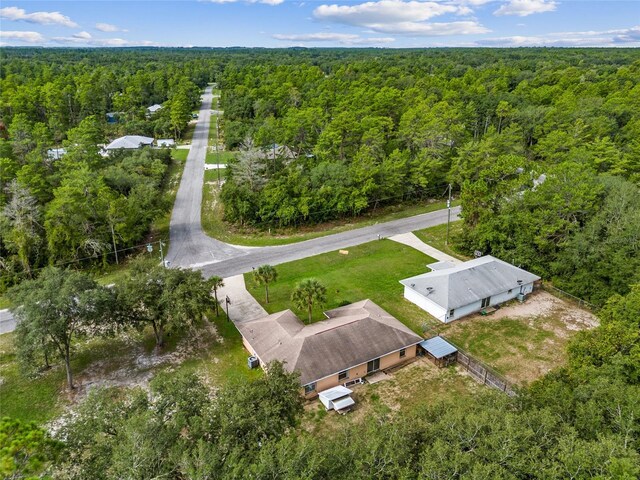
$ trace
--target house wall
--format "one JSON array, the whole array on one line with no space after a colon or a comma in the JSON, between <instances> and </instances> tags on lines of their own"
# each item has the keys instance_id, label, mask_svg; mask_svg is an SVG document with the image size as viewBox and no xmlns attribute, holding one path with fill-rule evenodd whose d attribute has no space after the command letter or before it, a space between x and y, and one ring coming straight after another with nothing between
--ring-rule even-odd
<instances>
[{"instance_id":1,"label":"house wall","mask_svg":"<svg viewBox=\"0 0 640 480\"><path fill-rule=\"evenodd\" d=\"M356 366L349 369L349 375L347 379L339 380L337 374L316 381L316 390L306 395L306 398L313 398L320 392L356 379L361 378L367 375L367 362ZM396 365L416 356L417 346L413 345L406 348L405 356L401 358L398 351L380 357L380 371ZM304 396L304 390L302 389L302 393Z\"/></svg>"},{"instance_id":2,"label":"house wall","mask_svg":"<svg viewBox=\"0 0 640 480\"><path fill-rule=\"evenodd\" d=\"M419 293L409 287L405 286L404 291L404 297L421 308L429 313L437 319L441 321L446 322L446 311L442 306L438 305Z\"/></svg>"},{"instance_id":3,"label":"house wall","mask_svg":"<svg viewBox=\"0 0 640 480\"><path fill-rule=\"evenodd\" d=\"M521 292L525 294L530 294L533 290L533 283L523 285L514 287L511 291L512 292L506 291L500 294L491 296L489 305L493 306L501 304L513 299ZM447 311L447 317L446 322L452 321L482 310L482 300L455 309L453 316L449 316Z\"/></svg>"}]
</instances>

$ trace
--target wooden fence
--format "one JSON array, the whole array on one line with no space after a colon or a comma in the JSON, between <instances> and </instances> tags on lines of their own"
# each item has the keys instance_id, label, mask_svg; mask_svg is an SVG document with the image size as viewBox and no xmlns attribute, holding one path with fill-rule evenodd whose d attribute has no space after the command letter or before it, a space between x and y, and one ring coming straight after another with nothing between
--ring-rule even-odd
<instances>
[{"instance_id":1,"label":"wooden fence","mask_svg":"<svg viewBox=\"0 0 640 480\"><path fill-rule=\"evenodd\" d=\"M481 383L505 393L510 396L515 396L516 394L512 384L500 375L481 362L475 359L466 352L463 351L458 348L457 357L457 363L468 371L472 377Z\"/></svg>"}]
</instances>

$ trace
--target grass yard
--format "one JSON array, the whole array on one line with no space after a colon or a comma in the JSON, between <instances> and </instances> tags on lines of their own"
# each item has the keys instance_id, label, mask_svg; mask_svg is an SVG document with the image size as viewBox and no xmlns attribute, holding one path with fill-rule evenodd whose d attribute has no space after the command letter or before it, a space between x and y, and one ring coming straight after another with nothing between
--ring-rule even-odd
<instances>
[{"instance_id":1,"label":"grass yard","mask_svg":"<svg viewBox=\"0 0 640 480\"><path fill-rule=\"evenodd\" d=\"M369 298L400 320L415 331L421 334L423 322L432 325L436 321L425 312L403 298L403 288L399 280L425 271L424 265L434 260L420 252L404 245L388 240L381 240L350 248L348 255L342 255L336 251L276 266L279 280L270 286L270 304L265 304L264 288L255 285L251 273L245 274L245 281L249 291L270 314L290 308L303 320L307 319L306 311L294 308L290 300L290 295L296 284L305 279L315 278L327 287L327 301L323 308L314 308L313 320L317 321L325 318L322 312L346 304Z\"/></svg>"},{"instance_id":2,"label":"grass yard","mask_svg":"<svg viewBox=\"0 0 640 480\"><path fill-rule=\"evenodd\" d=\"M438 325L437 331L479 360L485 363L514 383L527 384L566 362L566 345L577 331L591 328L597 324L597 319L589 312L578 308L546 292L538 291L531 295L523 305L513 301L489 316L473 315L447 325Z\"/></svg>"},{"instance_id":3,"label":"grass yard","mask_svg":"<svg viewBox=\"0 0 640 480\"><path fill-rule=\"evenodd\" d=\"M277 229L263 230L251 227L242 227L230 224L223 220L223 207L217 198L215 189L206 183L217 179L206 174L216 171L207 171L205 175L205 183L203 191L202 216L202 225L204 230L209 236L230 244L246 246L270 246L290 244L354 229L439 210L446 207L446 201L433 201L429 203L417 205L398 205L383 207L355 218L351 218L294 228L290 227Z\"/></svg>"},{"instance_id":4,"label":"grass yard","mask_svg":"<svg viewBox=\"0 0 640 480\"><path fill-rule=\"evenodd\" d=\"M334 431L347 427L350 422L360 422L372 416L392 414L400 410L406 411L424 405L434 404L442 400L454 398L471 400L476 393L485 388L467 375L460 374L460 370L455 367L439 368L423 357L391 374L390 379L374 384L358 385L351 387L356 404L353 412L345 416L327 411L318 399L307 403L301 427L313 433L326 434L327 429Z\"/></svg>"},{"instance_id":5,"label":"grass yard","mask_svg":"<svg viewBox=\"0 0 640 480\"><path fill-rule=\"evenodd\" d=\"M470 258L454 250L456 239L461 235L462 229L462 221L458 220L450 223L449 244L446 243L446 232L447 228L446 224L439 225L422 230L413 232L419 239L433 247L445 253L461 260L468 260Z\"/></svg>"},{"instance_id":6,"label":"grass yard","mask_svg":"<svg viewBox=\"0 0 640 480\"><path fill-rule=\"evenodd\" d=\"M205 164L227 164L231 160L235 158L237 152L225 151L221 151L217 152L208 150L206 155Z\"/></svg>"}]
</instances>

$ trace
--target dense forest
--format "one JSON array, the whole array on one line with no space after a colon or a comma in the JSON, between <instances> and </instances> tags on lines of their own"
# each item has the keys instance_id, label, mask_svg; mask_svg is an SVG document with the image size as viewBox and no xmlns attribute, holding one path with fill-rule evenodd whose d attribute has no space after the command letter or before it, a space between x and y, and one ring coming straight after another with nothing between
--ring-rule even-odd
<instances>
[{"instance_id":1,"label":"dense forest","mask_svg":"<svg viewBox=\"0 0 640 480\"><path fill-rule=\"evenodd\" d=\"M215 390L195 375L159 375L148 390L98 389L56 425L44 427L6 418L0 422L0 473L9 479L51 474L54 478L172 478L527 479L638 478L640 474L640 60L637 50L617 49L268 50L256 49L138 49L88 50L3 49L0 67L0 257L3 289L26 279L13 295L38 314L23 329L51 322L50 300L69 360L75 336L81 336L100 318L127 312L125 325L114 321L113 330L155 328L157 345L163 342L162 329L202 318L209 286L193 272L135 265L122 285L110 290L78 272L43 267L76 261L108 262L108 252L140 242L157 212L169 209L160 193L172 161L169 150L147 149L102 157L98 146L126 133L180 138L207 82L219 83L226 146L240 151L221 192L227 220L259 227L307 224L356 215L390 203L426 201L451 183L462 205L463 229L456 247L468 253L479 250L523 266L599 306L600 327L578 334L570 343L567 364L510 397L488 391L466 401L451 399L396 412L382 411L347 428L318 434L301 428L303 412L297 378L274 363L264 377L250 382L234 382ZM23 334L43 362L54 347L35 334ZM50 159L47 150L62 146L68 151L62 159ZM145 108L157 102L164 107L149 119ZM117 113L118 121L109 124L106 113ZM155 289L144 287L151 276Z\"/></svg>"},{"instance_id":2,"label":"dense forest","mask_svg":"<svg viewBox=\"0 0 640 480\"><path fill-rule=\"evenodd\" d=\"M5 49L0 74L0 173L3 235L0 244L4 287L43 265L99 256L118 248L138 242L149 223L149 209L158 207L149 188L157 193L168 160L149 155L104 160L95 147L125 133L180 137L198 101L198 89L215 80L220 88L226 148L242 150L231 166L221 194L226 221L260 227L294 226L353 216L393 203L418 202L441 195L450 182L463 204L464 232L459 249L493 254L527 268L599 306L613 293L626 293L629 285L640 281L640 139L640 60L636 49L561 49L351 50L175 49L73 50ZM71 185L88 192L109 189L108 206L66 208L79 200ZM53 161L45 154L50 147L64 145L69 152L64 161ZM146 107L157 102L166 107L147 119ZM64 225L80 227L79 233L60 235ZM105 113L116 112L119 122L107 123ZM62 214L61 222L45 221Z\"/></svg>"},{"instance_id":3,"label":"dense forest","mask_svg":"<svg viewBox=\"0 0 640 480\"><path fill-rule=\"evenodd\" d=\"M47 52L36 50L4 50L0 73L0 223L2 234L0 240L1 290L33 275L35 270L49 264L65 264L72 261L115 262L113 252L139 243L160 211L166 211L173 206L164 203L160 192L172 160L168 150L123 151L102 155L99 147L122 135L148 135L157 137L179 138L186 128L194 108L200 105L200 89L215 76L216 64L193 60L185 61L164 53L161 58L142 52L116 54L107 52L74 50ZM156 103L164 106L149 119L146 108ZM60 159L49 151L60 148L67 152ZM106 113L112 113L115 121L109 122Z\"/></svg>"}]
</instances>

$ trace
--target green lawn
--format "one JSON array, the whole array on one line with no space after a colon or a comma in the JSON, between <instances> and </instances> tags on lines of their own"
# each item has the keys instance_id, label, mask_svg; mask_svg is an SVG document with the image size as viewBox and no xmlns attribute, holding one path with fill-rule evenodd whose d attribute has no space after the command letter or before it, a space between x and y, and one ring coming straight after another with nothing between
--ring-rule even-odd
<instances>
[{"instance_id":1,"label":"green lawn","mask_svg":"<svg viewBox=\"0 0 640 480\"><path fill-rule=\"evenodd\" d=\"M343 255L336 251L276 266L278 273L278 279L270 288L270 304L265 304L264 288L255 285L251 273L245 274L245 281L250 292L270 314L290 308L303 320L307 319L306 311L302 311L294 307L290 301L290 295L297 283L304 279L315 278L327 287L327 302L323 309L315 308L312 320L317 321L325 318L322 312L346 304L369 298L400 320L415 331L421 334L423 323L433 325L436 321L425 312L403 298L403 288L398 281L404 278L426 272L425 265L435 260L407 246L388 240L380 240L348 249L349 255Z\"/></svg>"},{"instance_id":2,"label":"green lawn","mask_svg":"<svg viewBox=\"0 0 640 480\"><path fill-rule=\"evenodd\" d=\"M456 241L462 233L462 221L458 220L450 224L449 240L449 244L446 243L446 232L447 228L446 224L439 225L422 230L413 232L416 236L424 242L441 251L461 260L467 260L470 258L454 250Z\"/></svg>"},{"instance_id":3,"label":"green lawn","mask_svg":"<svg viewBox=\"0 0 640 480\"><path fill-rule=\"evenodd\" d=\"M226 151L220 151L216 153L215 151L207 151L205 162L207 164L227 164L230 160L235 158L236 152Z\"/></svg>"},{"instance_id":4,"label":"green lawn","mask_svg":"<svg viewBox=\"0 0 640 480\"><path fill-rule=\"evenodd\" d=\"M214 171L205 172L205 183L203 191L202 214L202 225L205 232L212 237L230 244L248 246L262 246L285 245L381 223L442 209L446 207L446 201L433 201L417 205L397 205L379 208L375 211L368 212L358 217L295 228L287 228L264 230L248 227L242 227L230 224L223 220L223 205L217 200L216 190L213 186L206 183L217 179L209 173Z\"/></svg>"}]
</instances>

